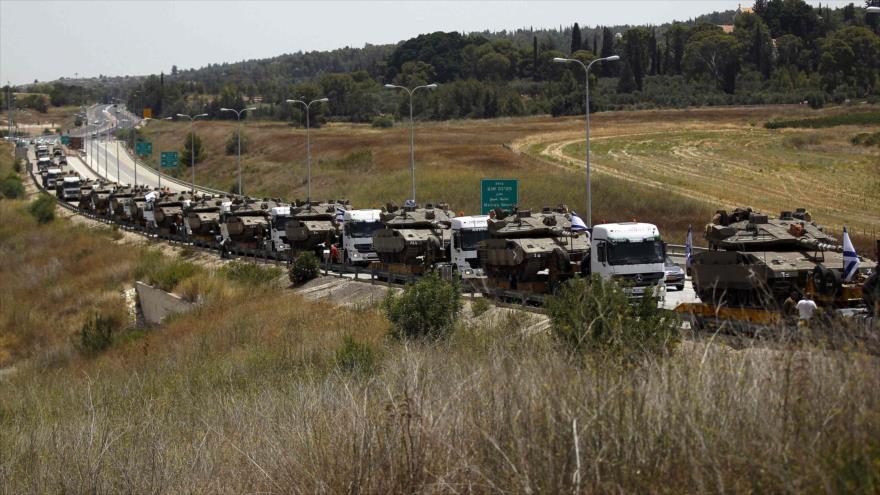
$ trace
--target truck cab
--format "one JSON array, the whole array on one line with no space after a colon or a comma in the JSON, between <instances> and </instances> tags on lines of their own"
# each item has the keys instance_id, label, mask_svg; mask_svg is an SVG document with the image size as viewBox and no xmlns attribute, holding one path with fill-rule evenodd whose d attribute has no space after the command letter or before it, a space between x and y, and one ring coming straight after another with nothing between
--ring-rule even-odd
<instances>
[{"instance_id":1,"label":"truck cab","mask_svg":"<svg viewBox=\"0 0 880 495\"><path fill-rule=\"evenodd\" d=\"M665 254L666 250L658 228L653 224L633 222L594 225L592 232L592 246L589 263L590 272L601 275L604 280L614 280L622 284L631 296L640 297L648 290L653 290L656 296L661 297L665 296L664 269Z\"/></svg>"},{"instance_id":2,"label":"truck cab","mask_svg":"<svg viewBox=\"0 0 880 495\"><path fill-rule=\"evenodd\" d=\"M365 265L379 259L373 245L373 232L383 228L380 216L382 211L378 209L364 209L360 210L346 210L343 215L342 253L343 263L353 265Z\"/></svg>"},{"instance_id":3,"label":"truck cab","mask_svg":"<svg viewBox=\"0 0 880 495\"><path fill-rule=\"evenodd\" d=\"M60 168L54 167L50 167L46 170L46 174L44 177L44 181L43 186L48 189L55 189L56 185L56 181L60 178L63 172Z\"/></svg>"},{"instance_id":4,"label":"truck cab","mask_svg":"<svg viewBox=\"0 0 880 495\"><path fill-rule=\"evenodd\" d=\"M69 201L74 200L78 201L80 198L80 192L81 182L79 176L64 176L57 184L57 193L62 200Z\"/></svg>"},{"instance_id":5,"label":"truck cab","mask_svg":"<svg viewBox=\"0 0 880 495\"><path fill-rule=\"evenodd\" d=\"M479 242L490 237L488 230L488 215L454 217L451 221L452 240L450 246L450 259L453 266L461 276L482 276L482 271L477 249Z\"/></svg>"},{"instance_id":6,"label":"truck cab","mask_svg":"<svg viewBox=\"0 0 880 495\"><path fill-rule=\"evenodd\" d=\"M291 209L290 205L283 205L270 208L271 234L271 250L277 253L282 253L290 250L290 245L287 241L287 234L285 229L287 221L291 218Z\"/></svg>"}]
</instances>

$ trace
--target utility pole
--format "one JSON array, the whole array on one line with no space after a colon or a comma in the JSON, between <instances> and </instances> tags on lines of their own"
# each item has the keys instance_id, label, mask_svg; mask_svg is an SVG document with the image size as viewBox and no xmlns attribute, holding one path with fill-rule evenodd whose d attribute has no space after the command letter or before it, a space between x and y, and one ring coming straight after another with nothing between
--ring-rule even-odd
<instances>
[{"instance_id":1,"label":"utility pole","mask_svg":"<svg viewBox=\"0 0 880 495\"><path fill-rule=\"evenodd\" d=\"M426 85L418 86L412 89L401 86L386 83L385 88L390 89L401 89L407 92L409 97L410 123L410 154L411 176L412 185L411 198L413 203L416 204L416 183L415 174L414 151L414 129L413 106L413 96L416 91L420 89L430 89L432 90L438 87L438 83L434 83Z\"/></svg>"},{"instance_id":2,"label":"utility pole","mask_svg":"<svg viewBox=\"0 0 880 495\"><path fill-rule=\"evenodd\" d=\"M289 103L297 103L303 105L306 111L307 137L307 201L309 204L309 208L311 208L311 165L310 142L310 115L309 111L312 104L315 103L328 102L329 98L322 98L320 99L314 100L307 103L303 100L290 99L286 100Z\"/></svg>"}]
</instances>

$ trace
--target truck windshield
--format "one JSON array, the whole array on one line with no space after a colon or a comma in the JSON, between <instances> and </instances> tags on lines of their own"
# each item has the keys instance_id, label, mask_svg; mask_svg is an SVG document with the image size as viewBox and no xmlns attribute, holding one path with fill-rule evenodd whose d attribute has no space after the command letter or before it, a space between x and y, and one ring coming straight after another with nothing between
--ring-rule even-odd
<instances>
[{"instance_id":1,"label":"truck windshield","mask_svg":"<svg viewBox=\"0 0 880 495\"><path fill-rule=\"evenodd\" d=\"M273 222L274 229L280 231L284 231L286 224L290 217L284 216L276 216Z\"/></svg>"},{"instance_id":2,"label":"truck windshield","mask_svg":"<svg viewBox=\"0 0 880 495\"><path fill-rule=\"evenodd\" d=\"M474 230L465 230L460 232L461 250L466 251L472 251L477 250L477 246L479 242L490 237L488 230L472 231Z\"/></svg>"},{"instance_id":3,"label":"truck windshield","mask_svg":"<svg viewBox=\"0 0 880 495\"><path fill-rule=\"evenodd\" d=\"M383 228L383 224L377 221L371 222L367 222L349 222L351 238L363 238L372 237L374 231L379 230Z\"/></svg>"},{"instance_id":4,"label":"truck windshield","mask_svg":"<svg viewBox=\"0 0 880 495\"><path fill-rule=\"evenodd\" d=\"M608 243L608 255L609 263L613 265L622 265L641 264L662 263L664 260L663 245L661 241L644 241L640 242Z\"/></svg>"}]
</instances>

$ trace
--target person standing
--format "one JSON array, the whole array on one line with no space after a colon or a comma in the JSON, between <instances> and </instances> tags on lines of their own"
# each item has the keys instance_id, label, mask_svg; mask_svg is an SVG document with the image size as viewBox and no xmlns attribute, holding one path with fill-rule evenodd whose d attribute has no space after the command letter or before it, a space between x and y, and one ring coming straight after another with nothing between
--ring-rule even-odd
<instances>
[{"instance_id":1,"label":"person standing","mask_svg":"<svg viewBox=\"0 0 880 495\"><path fill-rule=\"evenodd\" d=\"M811 299L809 295L804 294L798 302L796 306L799 315L798 326L803 327L808 326L809 322L813 317L817 307L816 303Z\"/></svg>"}]
</instances>

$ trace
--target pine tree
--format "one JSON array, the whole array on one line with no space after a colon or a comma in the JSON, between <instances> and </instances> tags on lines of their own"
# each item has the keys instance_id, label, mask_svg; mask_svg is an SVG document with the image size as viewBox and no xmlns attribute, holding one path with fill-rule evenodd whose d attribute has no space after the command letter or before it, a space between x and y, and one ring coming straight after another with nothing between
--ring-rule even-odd
<instances>
[{"instance_id":1,"label":"pine tree","mask_svg":"<svg viewBox=\"0 0 880 495\"><path fill-rule=\"evenodd\" d=\"M180 153L181 158L181 162L187 166L192 166L191 160L194 155L196 165L197 164L203 161L207 156L200 137L196 134L192 133L188 133L185 140L183 148Z\"/></svg>"},{"instance_id":2,"label":"pine tree","mask_svg":"<svg viewBox=\"0 0 880 495\"><path fill-rule=\"evenodd\" d=\"M572 54L580 50L582 46L582 36L581 31L577 22L576 22L572 29L571 43L570 48L570 53Z\"/></svg>"}]
</instances>

